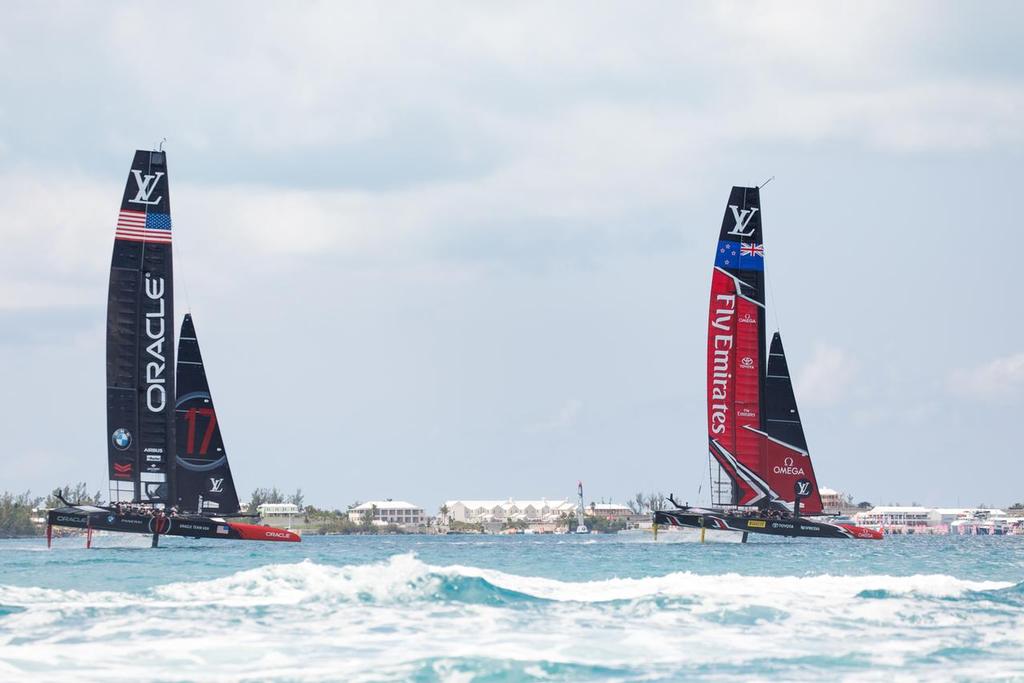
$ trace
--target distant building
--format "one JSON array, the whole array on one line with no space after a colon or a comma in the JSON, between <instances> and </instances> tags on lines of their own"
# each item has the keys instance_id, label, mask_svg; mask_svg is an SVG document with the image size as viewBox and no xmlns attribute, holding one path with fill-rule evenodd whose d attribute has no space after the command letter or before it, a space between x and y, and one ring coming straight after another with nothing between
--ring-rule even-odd
<instances>
[{"instance_id":1,"label":"distant building","mask_svg":"<svg viewBox=\"0 0 1024 683\"><path fill-rule=\"evenodd\" d=\"M419 526L426 523L426 517L424 509L409 502L389 500L368 501L348 510L349 520L354 523L361 523L365 520L365 516L368 511L372 511L372 523L381 526L392 524L403 526Z\"/></svg>"},{"instance_id":2,"label":"distant building","mask_svg":"<svg viewBox=\"0 0 1024 683\"><path fill-rule=\"evenodd\" d=\"M553 522L561 518L562 514L575 514L575 505L564 499L558 500L538 499L510 499L504 500L448 500L443 503L448 508L448 517L456 522L469 523L481 523L515 521L538 522Z\"/></svg>"},{"instance_id":3,"label":"distant building","mask_svg":"<svg viewBox=\"0 0 1024 683\"><path fill-rule=\"evenodd\" d=\"M626 520L632 517L633 513L631 509L625 505L610 503L595 503L586 508L586 513L589 515L603 518L611 521Z\"/></svg>"},{"instance_id":4,"label":"distant building","mask_svg":"<svg viewBox=\"0 0 1024 683\"><path fill-rule=\"evenodd\" d=\"M819 492L821 499L824 513L838 514L844 506L844 497L842 493L827 487L819 487Z\"/></svg>"},{"instance_id":5,"label":"distant building","mask_svg":"<svg viewBox=\"0 0 1024 683\"><path fill-rule=\"evenodd\" d=\"M896 532L928 529L934 532L945 533L961 526L983 523L1009 521L1004 510L980 508L932 508L920 506L878 506L869 510L856 513L854 517L858 525Z\"/></svg>"},{"instance_id":6,"label":"distant building","mask_svg":"<svg viewBox=\"0 0 1024 683\"><path fill-rule=\"evenodd\" d=\"M265 503L257 506L257 512L261 518L276 518L296 516L300 513L298 506L291 503Z\"/></svg>"},{"instance_id":7,"label":"distant building","mask_svg":"<svg viewBox=\"0 0 1024 683\"><path fill-rule=\"evenodd\" d=\"M869 510L856 513L853 517L858 525L875 528L902 527L906 528L935 526L941 523L942 516L936 509L917 506L878 506Z\"/></svg>"}]
</instances>

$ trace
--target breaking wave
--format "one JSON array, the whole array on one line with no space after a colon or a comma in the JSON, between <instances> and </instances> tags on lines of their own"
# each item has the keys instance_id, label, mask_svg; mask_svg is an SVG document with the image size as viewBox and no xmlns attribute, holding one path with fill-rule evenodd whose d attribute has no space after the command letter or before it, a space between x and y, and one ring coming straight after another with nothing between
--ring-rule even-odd
<instances>
[{"instance_id":1,"label":"breaking wave","mask_svg":"<svg viewBox=\"0 0 1024 683\"><path fill-rule=\"evenodd\" d=\"M1024 643L1024 583L964 580L942 574L778 577L674 572L659 576L573 582L461 565L431 566L408 552L376 563L335 566L308 561L267 565L211 580L176 582L137 592L89 591L0 586L0 680L54 679L70 670L86 678L110 680L477 680L667 680L681 678L817 678L823 675L863 678L913 665L924 677L981 677L998 670L1024 672L1018 656Z\"/></svg>"}]
</instances>

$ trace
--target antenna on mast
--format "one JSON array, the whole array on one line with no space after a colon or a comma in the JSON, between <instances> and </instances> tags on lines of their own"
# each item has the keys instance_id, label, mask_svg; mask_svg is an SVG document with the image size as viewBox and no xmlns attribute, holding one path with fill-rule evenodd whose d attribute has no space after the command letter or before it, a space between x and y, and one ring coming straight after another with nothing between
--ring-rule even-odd
<instances>
[{"instance_id":1,"label":"antenna on mast","mask_svg":"<svg viewBox=\"0 0 1024 683\"><path fill-rule=\"evenodd\" d=\"M766 180L760 185L758 187L759 190L766 186L769 183L773 180L774 180L775 176L773 175Z\"/></svg>"},{"instance_id":2,"label":"antenna on mast","mask_svg":"<svg viewBox=\"0 0 1024 683\"><path fill-rule=\"evenodd\" d=\"M164 137L159 144L158 149L159 153L163 151L163 147L166 142L166 137Z\"/></svg>"}]
</instances>

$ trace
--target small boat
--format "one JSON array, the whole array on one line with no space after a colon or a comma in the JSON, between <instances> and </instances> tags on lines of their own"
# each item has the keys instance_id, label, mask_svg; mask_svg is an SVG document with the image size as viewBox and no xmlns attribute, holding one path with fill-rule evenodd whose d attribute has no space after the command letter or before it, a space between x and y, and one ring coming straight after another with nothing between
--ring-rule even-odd
<instances>
[{"instance_id":1,"label":"small boat","mask_svg":"<svg viewBox=\"0 0 1024 683\"><path fill-rule=\"evenodd\" d=\"M742 533L744 541L747 533L787 536L854 539L882 539L881 532L844 522L834 522L823 516L823 507L795 398L781 337L777 330L766 345L765 266L759 188L732 187L721 227L712 275L707 348L707 401L712 506L694 507L671 500L676 509L655 512L653 524Z\"/></svg>"},{"instance_id":2,"label":"small boat","mask_svg":"<svg viewBox=\"0 0 1024 683\"><path fill-rule=\"evenodd\" d=\"M223 539L298 542L301 536L289 530L232 521L242 515L191 315L184 316L175 364L170 198L165 151L136 151L126 184L116 225L108 295L106 355L109 506L70 504L48 511L47 539L51 543L53 526L86 529L89 547L94 530L149 534L155 548L161 535Z\"/></svg>"}]
</instances>

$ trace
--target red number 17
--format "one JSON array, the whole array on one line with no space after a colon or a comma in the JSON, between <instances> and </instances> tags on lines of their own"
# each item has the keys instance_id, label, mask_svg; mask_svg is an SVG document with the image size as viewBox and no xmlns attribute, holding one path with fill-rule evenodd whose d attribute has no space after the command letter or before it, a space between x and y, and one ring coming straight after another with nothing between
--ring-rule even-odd
<instances>
[{"instance_id":1,"label":"red number 17","mask_svg":"<svg viewBox=\"0 0 1024 683\"><path fill-rule=\"evenodd\" d=\"M213 408L192 408L187 411L185 418L188 424L186 447L186 454L190 455L194 454L195 448L195 434L196 416L201 415L209 417L209 420L199 448L199 455L206 455L213 435L216 424L216 416Z\"/></svg>"}]
</instances>

